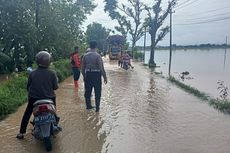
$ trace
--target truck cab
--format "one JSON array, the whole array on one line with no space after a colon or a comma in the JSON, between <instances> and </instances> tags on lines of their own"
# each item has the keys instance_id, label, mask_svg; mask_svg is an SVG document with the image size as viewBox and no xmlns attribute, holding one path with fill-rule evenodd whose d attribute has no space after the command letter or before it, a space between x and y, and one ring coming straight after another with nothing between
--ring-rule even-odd
<instances>
[{"instance_id":1,"label":"truck cab","mask_svg":"<svg viewBox=\"0 0 230 153\"><path fill-rule=\"evenodd\" d=\"M125 41L125 38L121 35L112 35L107 38L108 51L110 60L117 60L118 58L119 51L120 52L124 51L123 50L124 45Z\"/></svg>"}]
</instances>

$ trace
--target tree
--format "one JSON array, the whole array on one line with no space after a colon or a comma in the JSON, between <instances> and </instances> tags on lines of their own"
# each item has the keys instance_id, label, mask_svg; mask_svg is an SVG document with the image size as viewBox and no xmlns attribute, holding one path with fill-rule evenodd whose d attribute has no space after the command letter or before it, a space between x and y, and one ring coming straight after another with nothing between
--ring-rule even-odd
<instances>
[{"instance_id":1,"label":"tree","mask_svg":"<svg viewBox=\"0 0 230 153\"><path fill-rule=\"evenodd\" d=\"M98 44L98 48L100 51L104 51L106 47L106 45L105 47L107 37L109 36L110 30L109 30L102 26L102 24L97 23L93 22L93 23L87 26L86 35L86 39L88 43L92 40L96 40Z\"/></svg>"},{"instance_id":2,"label":"tree","mask_svg":"<svg viewBox=\"0 0 230 153\"><path fill-rule=\"evenodd\" d=\"M35 54L40 50L46 49L50 52L52 52L54 59L63 58L63 52L70 52L73 46L77 44L81 44L82 38L82 33L81 26L83 22L86 18L86 15L91 13L91 12L95 7L91 0L45 0L0 0L0 52L2 57L10 57L10 68L5 67L9 62L8 60L4 60L4 64L1 60L1 64L4 69L12 70L16 67L20 70L24 70L25 66L30 66L34 60Z\"/></svg>"},{"instance_id":3,"label":"tree","mask_svg":"<svg viewBox=\"0 0 230 153\"><path fill-rule=\"evenodd\" d=\"M35 32L36 30L34 24L33 17L32 19L33 13L32 0L25 1L13 0L0 0L0 25L1 29L0 34L0 38L1 47L0 51L4 54L10 57L11 62L9 70L15 69L13 68L16 67L20 70L24 69L23 68L23 65L27 63L23 60L25 59L29 59L25 57L27 57L31 58L29 53L33 51L32 48L35 39ZM3 63L6 64L8 63Z\"/></svg>"},{"instance_id":4,"label":"tree","mask_svg":"<svg viewBox=\"0 0 230 153\"><path fill-rule=\"evenodd\" d=\"M162 10L161 6L162 0L156 0L156 3L151 7L145 5L145 9L148 13L148 17L146 19L146 25L147 25L149 29L149 33L151 36L151 51L149 65L151 67L155 67L156 65L155 61L154 60L155 48L159 41L161 41L169 31L169 26L162 27L163 23L170 12L172 7L175 5L177 0L172 0L169 2L167 7L165 11Z\"/></svg>"},{"instance_id":5,"label":"tree","mask_svg":"<svg viewBox=\"0 0 230 153\"><path fill-rule=\"evenodd\" d=\"M85 19L86 19L86 15L91 13L95 6L90 0L67 0L69 1L63 0L43 0L39 3L40 11L38 16L38 20L39 38L38 47L42 49L46 48L52 52L54 59L63 58L63 54L67 54L72 51L73 46L82 44L82 34L83 32L80 27Z\"/></svg>"},{"instance_id":6,"label":"tree","mask_svg":"<svg viewBox=\"0 0 230 153\"><path fill-rule=\"evenodd\" d=\"M10 61L11 61L9 56L8 56L5 54L1 52L0 53L0 74L5 73L10 70Z\"/></svg>"},{"instance_id":7,"label":"tree","mask_svg":"<svg viewBox=\"0 0 230 153\"><path fill-rule=\"evenodd\" d=\"M124 36L127 37L128 32L131 36L132 46L132 56L133 54L134 48L136 44L137 41L142 37L144 33L143 28L144 28L142 23L141 20L141 14L144 9L144 7L143 3L140 2L140 0L128 0L129 4L127 5L121 3L120 6L117 0L104 0L105 4L105 12L109 12L109 16L112 18L110 19L117 20L119 25L114 28Z\"/></svg>"}]
</instances>

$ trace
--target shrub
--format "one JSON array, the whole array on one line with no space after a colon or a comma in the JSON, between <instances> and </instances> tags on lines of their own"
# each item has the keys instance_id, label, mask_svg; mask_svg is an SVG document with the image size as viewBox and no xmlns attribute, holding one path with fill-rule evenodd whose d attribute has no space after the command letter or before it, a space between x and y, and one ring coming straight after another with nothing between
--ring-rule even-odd
<instances>
[{"instance_id":1,"label":"shrub","mask_svg":"<svg viewBox=\"0 0 230 153\"><path fill-rule=\"evenodd\" d=\"M138 51L134 52L134 58L137 59L143 59L144 53L140 52L136 52Z\"/></svg>"},{"instance_id":2,"label":"shrub","mask_svg":"<svg viewBox=\"0 0 230 153\"><path fill-rule=\"evenodd\" d=\"M72 74L71 67L69 60L58 60L60 61L53 62L53 63L50 68L56 71L59 81L60 82L64 80L66 78Z\"/></svg>"},{"instance_id":3,"label":"shrub","mask_svg":"<svg viewBox=\"0 0 230 153\"><path fill-rule=\"evenodd\" d=\"M12 71L13 67L12 69L12 64L10 63L11 61L10 57L5 54L1 52L0 53L0 74L2 74L6 73L10 71Z\"/></svg>"}]
</instances>

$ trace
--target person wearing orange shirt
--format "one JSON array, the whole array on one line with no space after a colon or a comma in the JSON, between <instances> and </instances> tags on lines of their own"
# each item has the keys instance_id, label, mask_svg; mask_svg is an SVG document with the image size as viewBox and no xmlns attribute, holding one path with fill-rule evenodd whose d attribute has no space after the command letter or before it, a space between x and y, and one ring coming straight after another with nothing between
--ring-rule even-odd
<instances>
[{"instance_id":1,"label":"person wearing orange shirt","mask_svg":"<svg viewBox=\"0 0 230 153\"><path fill-rule=\"evenodd\" d=\"M77 45L74 49L75 51L71 54L70 59L72 67L73 76L74 80L74 85L77 89L79 85L78 86L78 81L80 77L80 71L81 61L79 55L78 56L79 51L79 47Z\"/></svg>"}]
</instances>

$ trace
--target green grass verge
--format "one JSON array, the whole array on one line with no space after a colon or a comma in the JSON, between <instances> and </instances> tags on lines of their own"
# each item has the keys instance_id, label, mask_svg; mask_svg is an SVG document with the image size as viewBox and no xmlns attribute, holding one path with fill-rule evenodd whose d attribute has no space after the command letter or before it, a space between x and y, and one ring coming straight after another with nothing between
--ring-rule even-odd
<instances>
[{"instance_id":1,"label":"green grass verge","mask_svg":"<svg viewBox=\"0 0 230 153\"><path fill-rule=\"evenodd\" d=\"M17 75L16 75L9 80L0 85L0 120L4 119L8 114L15 112L18 108L20 106L24 103L27 102L27 92L26 87L28 75L26 72L24 72ZM54 64L50 66L50 68L56 71L59 78L59 81L63 81L66 78L71 75L71 68L68 60L62 60L52 63Z\"/></svg>"},{"instance_id":2,"label":"green grass verge","mask_svg":"<svg viewBox=\"0 0 230 153\"><path fill-rule=\"evenodd\" d=\"M15 76L11 79L2 85L0 87L0 119L3 119L6 115L11 113L13 112L21 105L26 101L26 97L27 93L26 88L26 84L27 78L25 74L20 74L17 76Z\"/></svg>"},{"instance_id":3,"label":"green grass verge","mask_svg":"<svg viewBox=\"0 0 230 153\"><path fill-rule=\"evenodd\" d=\"M222 112L230 114L230 101L228 100L224 100L216 99L212 98L207 94L203 92L201 92L197 89L188 85L185 84L181 82L173 77L169 77L168 80L173 83L175 84L186 91L187 92L192 94L201 99L209 102L209 104L218 110L222 111Z\"/></svg>"}]
</instances>

